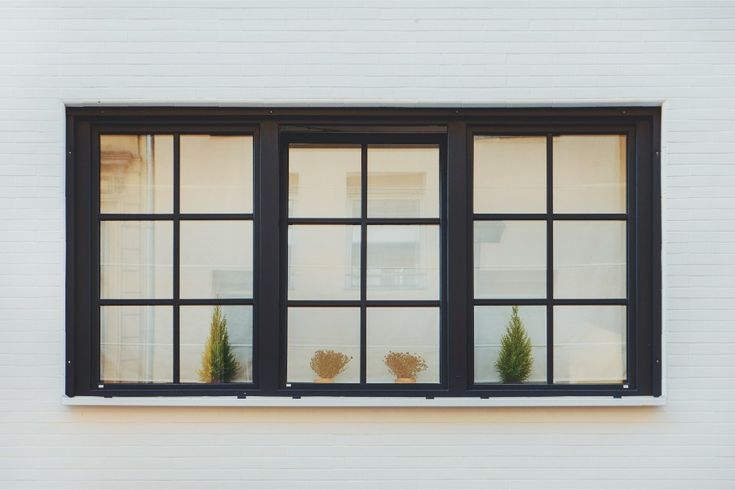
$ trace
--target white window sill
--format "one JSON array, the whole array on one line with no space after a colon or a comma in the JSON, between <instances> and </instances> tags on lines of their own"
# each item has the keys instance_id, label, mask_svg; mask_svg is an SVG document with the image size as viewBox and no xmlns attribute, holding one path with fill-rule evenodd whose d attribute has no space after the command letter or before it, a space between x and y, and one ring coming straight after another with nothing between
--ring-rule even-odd
<instances>
[{"instance_id":1,"label":"white window sill","mask_svg":"<svg viewBox=\"0 0 735 490\"><path fill-rule=\"evenodd\" d=\"M486 399L474 398L441 398L429 399L413 397L393 398L367 397L305 397L298 399L283 397L253 397L242 399L230 397L87 397L62 397L62 404L70 406L129 406L204 407L407 407L421 408L432 407L464 407L468 408L487 407L581 407L648 406L660 406L666 403L665 397L632 396L619 398L605 397L499 397Z\"/></svg>"}]
</instances>

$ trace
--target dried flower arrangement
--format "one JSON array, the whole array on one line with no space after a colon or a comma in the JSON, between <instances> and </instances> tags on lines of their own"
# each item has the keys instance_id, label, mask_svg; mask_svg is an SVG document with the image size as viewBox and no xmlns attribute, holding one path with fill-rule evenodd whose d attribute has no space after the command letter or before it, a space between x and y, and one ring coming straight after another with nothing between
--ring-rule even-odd
<instances>
[{"instance_id":1,"label":"dried flower arrangement","mask_svg":"<svg viewBox=\"0 0 735 490\"><path fill-rule=\"evenodd\" d=\"M416 381L416 376L421 372L428 368L424 358L418 355L407 352L396 352L390 351L384 358L384 363L395 377L397 383L412 383Z\"/></svg>"},{"instance_id":2,"label":"dried flower arrangement","mask_svg":"<svg viewBox=\"0 0 735 490\"><path fill-rule=\"evenodd\" d=\"M333 381L335 377L344 371L347 365L353 358L343 353L332 350L317 350L313 355L310 362L310 367L318 377L315 380L316 383L329 383Z\"/></svg>"}]
</instances>

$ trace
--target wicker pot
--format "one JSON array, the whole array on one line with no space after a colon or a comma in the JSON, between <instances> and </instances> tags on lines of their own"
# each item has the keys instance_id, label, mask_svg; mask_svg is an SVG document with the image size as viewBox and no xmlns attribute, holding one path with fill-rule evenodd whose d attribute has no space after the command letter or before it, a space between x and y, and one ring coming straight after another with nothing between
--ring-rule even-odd
<instances>
[{"instance_id":1,"label":"wicker pot","mask_svg":"<svg viewBox=\"0 0 735 490\"><path fill-rule=\"evenodd\" d=\"M409 383L415 383L417 378L413 377L398 377L395 379L395 383L402 383L400 384Z\"/></svg>"},{"instance_id":2,"label":"wicker pot","mask_svg":"<svg viewBox=\"0 0 735 490\"><path fill-rule=\"evenodd\" d=\"M329 383L333 383L334 381L334 377L317 377L314 379L314 383L318 383L322 384Z\"/></svg>"}]
</instances>

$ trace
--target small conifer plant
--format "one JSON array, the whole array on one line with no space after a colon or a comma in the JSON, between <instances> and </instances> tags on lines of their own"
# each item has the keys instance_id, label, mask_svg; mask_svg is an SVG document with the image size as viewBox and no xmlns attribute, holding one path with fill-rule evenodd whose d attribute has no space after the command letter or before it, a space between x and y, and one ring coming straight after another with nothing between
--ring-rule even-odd
<instances>
[{"instance_id":1,"label":"small conifer plant","mask_svg":"<svg viewBox=\"0 0 735 490\"><path fill-rule=\"evenodd\" d=\"M201 381L207 383L226 383L234 379L240 370L240 365L237 360L230 344L227 329L227 319L222 313L222 308L218 305L214 307L212 316L209 335L202 354L201 364L201 368L198 373Z\"/></svg>"},{"instance_id":2,"label":"small conifer plant","mask_svg":"<svg viewBox=\"0 0 735 490\"><path fill-rule=\"evenodd\" d=\"M505 333L501 340L501 347L499 355L495 365L503 383L523 383L531 376L533 361L531 340L526 331L518 312L518 306L512 306L512 314L507 326Z\"/></svg>"},{"instance_id":3,"label":"small conifer plant","mask_svg":"<svg viewBox=\"0 0 735 490\"><path fill-rule=\"evenodd\" d=\"M326 380L331 380L337 376L345 370L347 365L353 358L343 353L332 350L326 350L322 349L316 351L313 355L310 361L310 367L319 378L322 383Z\"/></svg>"}]
</instances>

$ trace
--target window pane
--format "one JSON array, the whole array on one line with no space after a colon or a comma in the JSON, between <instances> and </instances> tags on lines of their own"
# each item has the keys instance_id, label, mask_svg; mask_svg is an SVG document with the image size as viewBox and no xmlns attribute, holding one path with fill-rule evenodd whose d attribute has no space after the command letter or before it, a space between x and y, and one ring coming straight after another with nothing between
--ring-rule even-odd
<instances>
[{"instance_id":1,"label":"window pane","mask_svg":"<svg viewBox=\"0 0 735 490\"><path fill-rule=\"evenodd\" d=\"M173 379L173 310L171 306L100 306L100 377L102 383L171 383Z\"/></svg>"},{"instance_id":2,"label":"window pane","mask_svg":"<svg viewBox=\"0 0 735 490\"><path fill-rule=\"evenodd\" d=\"M626 222L620 221L556 221L554 225L554 294L556 298L626 298Z\"/></svg>"},{"instance_id":3,"label":"window pane","mask_svg":"<svg viewBox=\"0 0 735 490\"><path fill-rule=\"evenodd\" d=\"M100 225L100 294L102 299L134 299L171 298L173 293L172 284L173 250L173 226L171 222L163 221L103 221Z\"/></svg>"},{"instance_id":4,"label":"window pane","mask_svg":"<svg viewBox=\"0 0 735 490\"><path fill-rule=\"evenodd\" d=\"M228 305L220 306L219 316L214 305L204 306L180 306L180 382L252 382L252 306ZM227 332L229 344L236 363L217 363L217 351L222 349L223 342L216 332L221 331L223 321ZM215 332L216 342L209 342L213 327Z\"/></svg>"},{"instance_id":5,"label":"window pane","mask_svg":"<svg viewBox=\"0 0 735 490\"><path fill-rule=\"evenodd\" d=\"M437 145L404 147L394 146L368 146L368 217L397 217L401 218L424 217L439 218L439 149Z\"/></svg>"},{"instance_id":6,"label":"window pane","mask_svg":"<svg viewBox=\"0 0 735 490\"><path fill-rule=\"evenodd\" d=\"M100 212L105 213L171 213L173 208L173 135L101 135L100 140Z\"/></svg>"},{"instance_id":7,"label":"window pane","mask_svg":"<svg viewBox=\"0 0 735 490\"><path fill-rule=\"evenodd\" d=\"M310 307L306 308L290 307L288 311L288 333L287 382L360 383L360 308L324 308ZM344 361L348 361L345 366Z\"/></svg>"},{"instance_id":8,"label":"window pane","mask_svg":"<svg viewBox=\"0 0 735 490\"><path fill-rule=\"evenodd\" d=\"M626 379L626 306L554 306L554 383L623 383Z\"/></svg>"},{"instance_id":9,"label":"window pane","mask_svg":"<svg viewBox=\"0 0 735 490\"><path fill-rule=\"evenodd\" d=\"M501 349L501 343L512 316L512 306L476 306L474 310L474 363L475 383L499 383L502 379L499 369L496 365ZM546 378L546 306L520 306L518 315L532 344L532 368L529 377L524 381L546 383Z\"/></svg>"},{"instance_id":10,"label":"window pane","mask_svg":"<svg viewBox=\"0 0 735 490\"><path fill-rule=\"evenodd\" d=\"M361 147L330 147L290 146L289 151L289 217L359 217L361 213Z\"/></svg>"},{"instance_id":11,"label":"window pane","mask_svg":"<svg viewBox=\"0 0 735 490\"><path fill-rule=\"evenodd\" d=\"M289 277L288 299L360 299L360 227L349 225L291 225L289 229L288 245Z\"/></svg>"},{"instance_id":12,"label":"window pane","mask_svg":"<svg viewBox=\"0 0 735 490\"><path fill-rule=\"evenodd\" d=\"M180 207L182 213L250 213L253 208L253 137L246 136L182 135L180 139L180 174L181 184Z\"/></svg>"},{"instance_id":13,"label":"window pane","mask_svg":"<svg viewBox=\"0 0 735 490\"><path fill-rule=\"evenodd\" d=\"M626 137L622 135L581 135L577 136L556 136L553 143L554 213L626 213Z\"/></svg>"},{"instance_id":14,"label":"window pane","mask_svg":"<svg viewBox=\"0 0 735 490\"><path fill-rule=\"evenodd\" d=\"M367 381L375 383L412 383L412 370L415 374L415 383L438 383L440 379L439 341L440 333L440 309L432 307L403 307L377 308L367 309ZM386 358L390 353L394 353L394 365L396 369L392 371L386 363ZM425 368L418 371L410 369L423 362Z\"/></svg>"},{"instance_id":15,"label":"window pane","mask_svg":"<svg viewBox=\"0 0 735 490\"><path fill-rule=\"evenodd\" d=\"M536 221L477 221L474 225L474 285L476 298L540 298L546 296L546 222Z\"/></svg>"},{"instance_id":16,"label":"window pane","mask_svg":"<svg viewBox=\"0 0 735 490\"><path fill-rule=\"evenodd\" d=\"M474 190L474 213L546 213L546 137L496 136L475 136L474 141Z\"/></svg>"},{"instance_id":17,"label":"window pane","mask_svg":"<svg viewBox=\"0 0 735 490\"><path fill-rule=\"evenodd\" d=\"M180 247L180 294L182 298L252 298L253 271L252 221L182 221L180 225L181 240Z\"/></svg>"},{"instance_id":18,"label":"window pane","mask_svg":"<svg viewBox=\"0 0 735 490\"><path fill-rule=\"evenodd\" d=\"M367 299L423 299L438 300L440 288L440 260L439 256L440 244L439 225L376 225L368 227L367 238Z\"/></svg>"}]
</instances>

